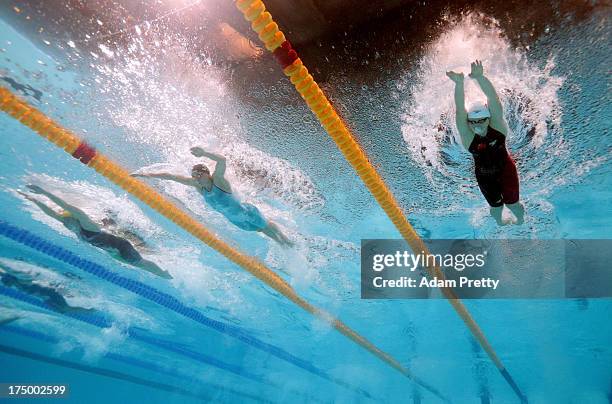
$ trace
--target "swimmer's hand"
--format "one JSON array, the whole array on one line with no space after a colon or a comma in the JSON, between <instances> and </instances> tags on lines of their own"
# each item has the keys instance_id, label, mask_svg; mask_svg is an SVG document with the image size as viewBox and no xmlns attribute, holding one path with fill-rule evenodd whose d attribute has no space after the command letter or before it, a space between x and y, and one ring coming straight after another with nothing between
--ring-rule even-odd
<instances>
[{"instance_id":1,"label":"swimmer's hand","mask_svg":"<svg viewBox=\"0 0 612 404\"><path fill-rule=\"evenodd\" d=\"M205 150L200 147L192 147L190 150L192 154L193 155L197 157L203 157L207 154Z\"/></svg>"},{"instance_id":2,"label":"swimmer's hand","mask_svg":"<svg viewBox=\"0 0 612 404\"><path fill-rule=\"evenodd\" d=\"M32 184L28 184L27 187L28 188L33 192L38 194L42 194L46 193L46 191L37 185Z\"/></svg>"},{"instance_id":3,"label":"swimmer's hand","mask_svg":"<svg viewBox=\"0 0 612 404\"><path fill-rule=\"evenodd\" d=\"M458 73L453 71L449 71L447 72L446 73L447 77L449 77L452 81L456 83L463 82L464 78L464 74L460 72L461 73Z\"/></svg>"},{"instance_id":4,"label":"swimmer's hand","mask_svg":"<svg viewBox=\"0 0 612 404\"><path fill-rule=\"evenodd\" d=\"M128 174L132 177L148 177L148 175L143 173L137 173L136 172Z\"/></svg>"},{"instance_id":5,"label":"swimmer's hand","mask_svg":"<svg viewBox=\"0 0 612 404\"><path fill-rule=\"evenodd\" d=\"M17 191L17 193L18 193L26 199L32 201L35 199L31 196L21 191Z\"/></svg>"},{"instance_id":6,"label":"swimmer's hand","mask_svg":"<svg viewBox=\"0 0 612 404\"><path fill-rule=\"evenodd\" d=\"M482 61L478 60L475 60L475 61L471 63L471 72L469 75L472 79L476 79L483 76L483 70Z\"/></svg>"}]
</instances>

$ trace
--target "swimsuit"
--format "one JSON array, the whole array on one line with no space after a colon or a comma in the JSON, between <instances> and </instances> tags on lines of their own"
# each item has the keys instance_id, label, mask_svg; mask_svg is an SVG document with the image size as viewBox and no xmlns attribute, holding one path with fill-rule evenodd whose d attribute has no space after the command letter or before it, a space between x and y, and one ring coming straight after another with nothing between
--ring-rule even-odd
<instances>
[{"instance_id":1,"label":"swimsuit","mask_svg":"<svg viewBox=\"0 0 612 404\"><path fill-rule=\"evenodd\" d=\"M69 229L73 231L83 240L97 247L107 250L116 250L124 261L128 263L133 264L140 262L142 260L142 256L136 250L131 243L124 239L102 231L91 231L84 229L76 219L68 217L70 218L65 219L64 223Z\"/></svg>"},{"instance_id":2,"label":"swimsuit","mask_svg":"<svg viewBox=\"0 0 612 404\"><path fill-rule=\"evenodd\" d=\"M486 136L475 135L473 140L468 149L468 150L474 157L476 178L480 189L483 195L491 207L498 207L504 204L512 204L518 202L519 198L519 179L515 164L512 158L506 149L505 142L506 137L498 131L488 126Z\"/></svg>"},{"instance_id":3,"label":"swimsuit","mask_svg":"<svg viewBox=\"0 0 612 404\"><path fill-rule=\"evenodd\" d=\"M232 193L225 192L217 186L213 184L211 191L203 190L203 196L207 203L214 209L225 216L233 224L246 231L259 231L267 227L267 222L257 207L247 203L242 203L236 199Z\"/></svg>"}]
</instances>

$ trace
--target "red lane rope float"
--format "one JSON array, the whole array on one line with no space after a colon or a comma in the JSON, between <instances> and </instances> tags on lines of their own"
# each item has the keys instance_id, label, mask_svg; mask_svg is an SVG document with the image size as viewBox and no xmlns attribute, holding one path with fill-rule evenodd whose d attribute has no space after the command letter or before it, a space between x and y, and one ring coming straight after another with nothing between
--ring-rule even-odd
<instances>
[{"instance_id":1,"label":"red lane rope float","mask_svg":"<svg viewBox=\"0 0 612 404\"><path fill-rule=\"evenodd\" d=\"M18 98L7 89L0 87L0 109L51 142L107 178L217 251L261 280L297 305L318 318L328 323L353 341L405 375L436 396L447 401L436 389L422 381L405 368L395 359L383 351L339 320L300 297L289 284L258 260L239 251L217 237L210 231L171 202L163 197L147 184L133 177L122 167L88 145L76 136L24 101Z\"/></svg>"},{"instance_id":2,"label":"red lane rope float","mask_svg":"<svg viewBox=\"0 0 612 404\"><path fill-rule=\"evenodd\" d=\"M323 127L336 144L393 223L415 253L428 253L428 249L404 215L397 201L352 135L325 95L275 22L261 0L236 0L235 4L269 51L273 53L283 70ZM520 399L526 401L525 397L520 391L482 331L467 309L451 288L444 287L440 289L495 365ZM430 275L442 279L446 278L439 267L434 265L427 268Z\"/></svg>"},{"instance_id":3,"label":"red lane rope float","mask_svg":"<svg viewBox=\"0 0 612 404\"><path fill-rule=\"evenodd\" d=\"M274 56L283 69L287 68L295 62L298 58L297 52L293 49L289 41L285 40L281 45L272 52Z\"/></svg>"},{"instance_id":4,"label":"red lane rope float","mask_svg":"<svg viewBox=\"0 0 612 404\"><path fill-rule=\"evenodd\" d=\"M96 154L96 150L90 146L85 142L81 142L77 148L72 155L74 157L80 160L82 163L87 164L94 158Z\"/></svg>"}]
</instances>

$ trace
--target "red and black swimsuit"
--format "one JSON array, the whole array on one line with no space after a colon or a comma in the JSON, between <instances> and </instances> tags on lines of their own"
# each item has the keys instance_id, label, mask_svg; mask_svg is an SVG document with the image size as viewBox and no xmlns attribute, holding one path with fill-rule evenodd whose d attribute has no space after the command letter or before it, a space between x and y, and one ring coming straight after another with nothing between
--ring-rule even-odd
<instances>
[{"instance_id":1,"label":"red and black swimsuit","mask_svg":"<svg viewBox=\"0 0 612 404\"><path fill-rule=\"evenodd\" d=\"M494 207L498 207L504 204L512 204L518 202L519 198L519 179L515 164L512 158L506 148L505 141L506 137L498 131L488 126L486 136L475 135L473 140L468 149L468 150L474 157L476 178L480 189L490 206Z\"/></svg>"}]
</instances>

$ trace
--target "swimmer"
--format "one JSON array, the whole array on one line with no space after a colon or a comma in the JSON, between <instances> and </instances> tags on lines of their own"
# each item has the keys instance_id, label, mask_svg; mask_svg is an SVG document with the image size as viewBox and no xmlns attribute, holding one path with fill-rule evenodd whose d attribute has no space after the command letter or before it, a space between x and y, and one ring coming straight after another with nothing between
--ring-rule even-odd
<instances>
[{"instance_id":1,"label":"swimmer","mask_svg":"<svg viewBox=\"0 0 612 404\"><path fill-rule=\"evenodd\" d=\"M212 175L207 167L203 163L193 166L190 177L176 175L165 173L133 173L131 176L155 178L174 181L185 185L194 187L203 197L210 207L222 214L233 224L245 231L255 231L263 233L284 247L290 247L294 244L287 238L275 224L264 217L257 207L247 203L240 202L232 191L229 181L225 178L226 162L225 157L204 151L201 147L193 147L190 152L197 157L206 157L216 162L215 170Z\"/></svg>"},{"instance_id":2,"label":"swimmer","mask_svg":"<svg viewBox=\"0 0 612 404\"><path fill-rule=\"evenodd\" d=\"M92 220L80 209L69 204L60 198L36 185L27 185L32 192L46 196L52 201L62 208L62 213L58 213L47 205L27 194L19 192L21 195L38 206L44 213L59 221L67 228L73 232L82 240L111 253L115 258L166 279L172 279L171 275L156 264L143 258L130 242L123 238L102 231L99 225Z\"/></svg>"},{"instance_id":3,"label":"swimmer","mask_svg":"<svg viewBox=\"0 0 612 404\"><path fill-rule=\"evenodd\" d=\"M49 286L43 286L36 283L26 274L13 270L5 264L0 264L0 282L7 287L11 287L17 289L30 295L41 297L48 306L61 313L88 313L95 312L95 310L72 306L67 303L63 295L54 288Z\"/></svg>"},{"instance_id":4,"label":"swimmer","mask_svg":"<svg viewBox=\"0 0 612 404\"><path fill-rule=\"evenodd\" d=\"M148 245L144 239L139 235L135 232L131 230L119 227L117 222L114 217L115 215L113 211L109 210L105 210L104 213L107 217L102 218L101 221L102 228L107 230L112 229L111 233L118 235L118 236L127 240L135 247L139 250L146 250L150 249Z\"/></svg>"},{"instance_id":5,"label":"swimmer","mask_svg":"<svg viewBox=\"0 0 612 404\"><path fill-rule=\"evenodd\" d=\"M9 77L4 76L0 76L0 79L4 81L10 85L13 89L20 92L26 96L31 96L40 102L42 97L43 93L29 85L25 85L21 84L13 79Z\"/></svg>"},{"instance_id":6,"label":"swimmer","mask_svg":"<svg viewBox=\"0 0 612 404\"><path fill-rule=\"evenodd\" d=\"M482 62L477 60L471 64L471 72L469 76L477 82L487 98L487 104L481 103L474 103L466 112L464 96L464 74L450 71L445 74L455 83L454 97L456 108L456 124L464 147L473 155L475 163L475 175L481 192L490 206L490 213L499 226L511 223L502 219L502 211L505 204L516 217L516 223L521 225L524 221L524 208L519 199L519 179L515 163L506 148L505 142L509 130L503 115L502 105L492 83L484 76Z\"/></svg>"}]
</instances>

